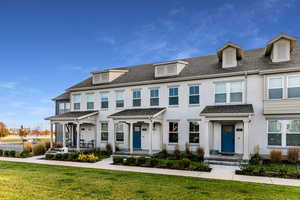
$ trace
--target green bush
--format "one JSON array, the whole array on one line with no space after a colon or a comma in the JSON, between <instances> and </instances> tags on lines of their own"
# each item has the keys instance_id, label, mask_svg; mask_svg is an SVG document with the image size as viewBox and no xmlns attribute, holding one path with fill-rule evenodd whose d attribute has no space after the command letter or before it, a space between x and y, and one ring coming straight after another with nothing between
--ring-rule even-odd
<instances>
[{"instance_id":1,"label":"green bush","mask_svg":"<svg viewBox=\"0 0 300 200\"><path fill-rule=\"evenodd\" d=\"M62 154L55 154L55 160L62 160L63 156Z\"/></svg>"},{"instance_id":2,"label":"green bush","mask_svg":"<svg viewBox=\"0 0 300 200\"><path fill-rule=\"evenodd\" d=\"M39 142L33 146L32 149L34 155L41 155L45 154L46 151L45 144L44 142Z\"/></svg>"},{"instance_id":3,"label":"green bush","mask_svg":"<svg viewBox=\"0 0 300 200\"><path fill-rule=\"evenodd\" d=\"M190 168L191 164L191 160L186 158L185 158L181 160L182 164L184 167L185 168Z\"/></svg>"},{"instance_id":4,"label":"green bush","mask_svg":"<svg viewBox=\"0 0 300 200\"><path fill-rule=\"evenodd\" d=\"M6 150L4 152L4 156L9 157L10 153L10 151Z\"/></svg>"},{"instance_id":5,"label":"green bush","mask_svg":"<svg viewBox=\"0 0 300 200\"><path fill-rule=\"evenodd\" d=\"M151 167L155 167L158 166L159 162L159 159L155 158L151 158L150 161L150 163Z\"/></svg>"},{"instance_id":6,"label":"green bush","mask_svg":"<svg viewBox=\"0 0 300 200\"><path fill-rule=\"evenodd\" d=\"M45 158L48 160L53 160L55 157L55 155L53 154L46 154Z\"/></svg>"},{"instance_id":7,"label":"green bush","mask_svg":"<svg viewBox=\"0 0 300 200\"><path fill-rule=\"evenodd\" d=\"M0 149L0 156L3 156L3 151L4 150Z\"/></svg>"},{"instance_id":8,"label":"green bush","mask_svg":"<svg viewBox=\"0 0 300 200\"><path fill-rule=\"evenodd\" d=\"M202 162L194 162L192 165L192 169L196 171L210 171L211 169L209 166L209 164Z\"/></svg>"},{"instance_id":9,"label":"green bush","mask_svg":"<svg viewBox=\"0 0 300 200\"><path fill-rule=\"evenodd\" d=\"M125 160L124 164L126 165L130 165L132 166L136 165L136 158L134 157L129 157Z\"/></svg>"},{"instance_id":10,"label":"green bush","mask_svg":"<svg viewBox=\"0 0 300 200\"><path fill-rule=\"evenodd\" d=\"M9 150L9 157L15 157L16 155L16 151L15 150L11 150L10 152Z\"/></svg>"},{"instance_id":11,"label":"green bush","mask_svg":"<svg viewBox=\"0 0 300 200\"><path fill-rule=\"evenodd\" d=\"M115 156L114 158L113 156L113 164L123 164L124 158L119 156Z\"/></svg>"},{"instance_id":12,"label":"green bush","mask_svg":"<svg viewBox=\"0 0 300 200\"><path fill-rule=\"evenodd\" d=\"M262 159L258 153L256 153L250 158L249 163L249 164L254 165L256 165L261 164L262 160Z\"/></svg>"},{"instance_id":13,"label":"green bush","mask_svg":"<svg viewBox=\"0 0 300 200\"><path fill-rule=\"evenodd\" d=\"M143 166L146 162L147 159L144 157L138 157L137 160L137 165L139 166Z\"/></svg>"}]
</instances>

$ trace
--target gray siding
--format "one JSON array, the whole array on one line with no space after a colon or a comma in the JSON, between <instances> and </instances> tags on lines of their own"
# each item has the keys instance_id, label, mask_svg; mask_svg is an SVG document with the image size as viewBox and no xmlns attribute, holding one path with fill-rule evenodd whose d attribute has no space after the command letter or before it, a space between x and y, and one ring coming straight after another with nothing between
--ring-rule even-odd
<instances>
[{"instance_id":1,"label":"gray siding","mask_svg":"<svg viewBox=\"0 0 300 200\"><path fill-rule=\"evenodd\" d=\"M265 100L264 103L264 114L299 114L300 112L300 99L284 99L282 100Z\"/></svg>"}]
</instances>

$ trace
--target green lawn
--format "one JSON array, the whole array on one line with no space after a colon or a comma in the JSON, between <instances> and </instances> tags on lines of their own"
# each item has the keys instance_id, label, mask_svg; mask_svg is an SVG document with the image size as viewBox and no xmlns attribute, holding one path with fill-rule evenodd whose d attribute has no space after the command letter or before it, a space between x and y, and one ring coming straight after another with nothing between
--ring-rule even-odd
<instances>
[{"instance_id":1,"label":"green lawn","mask_svg":"<svg viewBox=\"0 0 300 200\"><path fill-rule=\"evenodd\" d=\"M300 188L294 187L279 186L229 181L213 180L183 177L122 172L68 167L6 162L0 161L0 199L40 199L55 200L68 199L72 200L107 199L121 200L150 199L164 199L169 200L176 199L191 199L195 200L202 199L245 199L250 200L273 199L300 199Z\"/></svg>"}]
</instances>

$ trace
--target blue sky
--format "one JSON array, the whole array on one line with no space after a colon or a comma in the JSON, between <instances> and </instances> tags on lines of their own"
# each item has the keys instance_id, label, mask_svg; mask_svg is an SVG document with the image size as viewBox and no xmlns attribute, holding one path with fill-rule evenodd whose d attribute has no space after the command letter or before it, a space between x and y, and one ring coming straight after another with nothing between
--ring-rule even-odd
<instances>
[{"instance_id":1,"label":"blue sky","mask_svg":"<svg viewBox=\"0 0 300 200\"><path fill-rule=\"evenodd\" d=\"M194 0L184 1L156 0L100 1L58 0L46 1L0 0L0 121L4 121L9 127L18 127L22 124L33 128L38 126L47 127L47 123L42 119L53 114L53 103L51 99L61 93L67 88L89 76L90 72L104 68L156 62L179 58L192 57L215 54L216 49L229 40L240 45L245 49L264 47L267 40L282 32L300 37L299 14L300 1L294 0L244 0L234 1L218 0L204 1Z\"/></svg>"}]
</instances>

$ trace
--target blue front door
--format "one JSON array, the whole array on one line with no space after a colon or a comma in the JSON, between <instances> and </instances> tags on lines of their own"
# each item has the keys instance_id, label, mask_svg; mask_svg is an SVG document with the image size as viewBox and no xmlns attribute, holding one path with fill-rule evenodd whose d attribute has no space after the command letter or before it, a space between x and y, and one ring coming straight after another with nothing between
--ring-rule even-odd
<instances>
[{"instance_id":1,"label":"blue front door","mask_svg":"<svg viewBox=\"0 0 300 200\"><path fill-rule=\"evenodd\" d=\"M141 127L139 126L134 126L133 137L133 148L136 149L140 149L141 147Z\"/></svg>"},{"instance_id":2,"label":"blue front door","mask_svg":"<svg viewBox=\"0 0 300 200\"><path fill-rule=\"evenodd\" d=\"M234 153L235 151L235 136L234 125L222 125L221 145L221 151L225 153Z\"/></svg>"}]
</instances>

